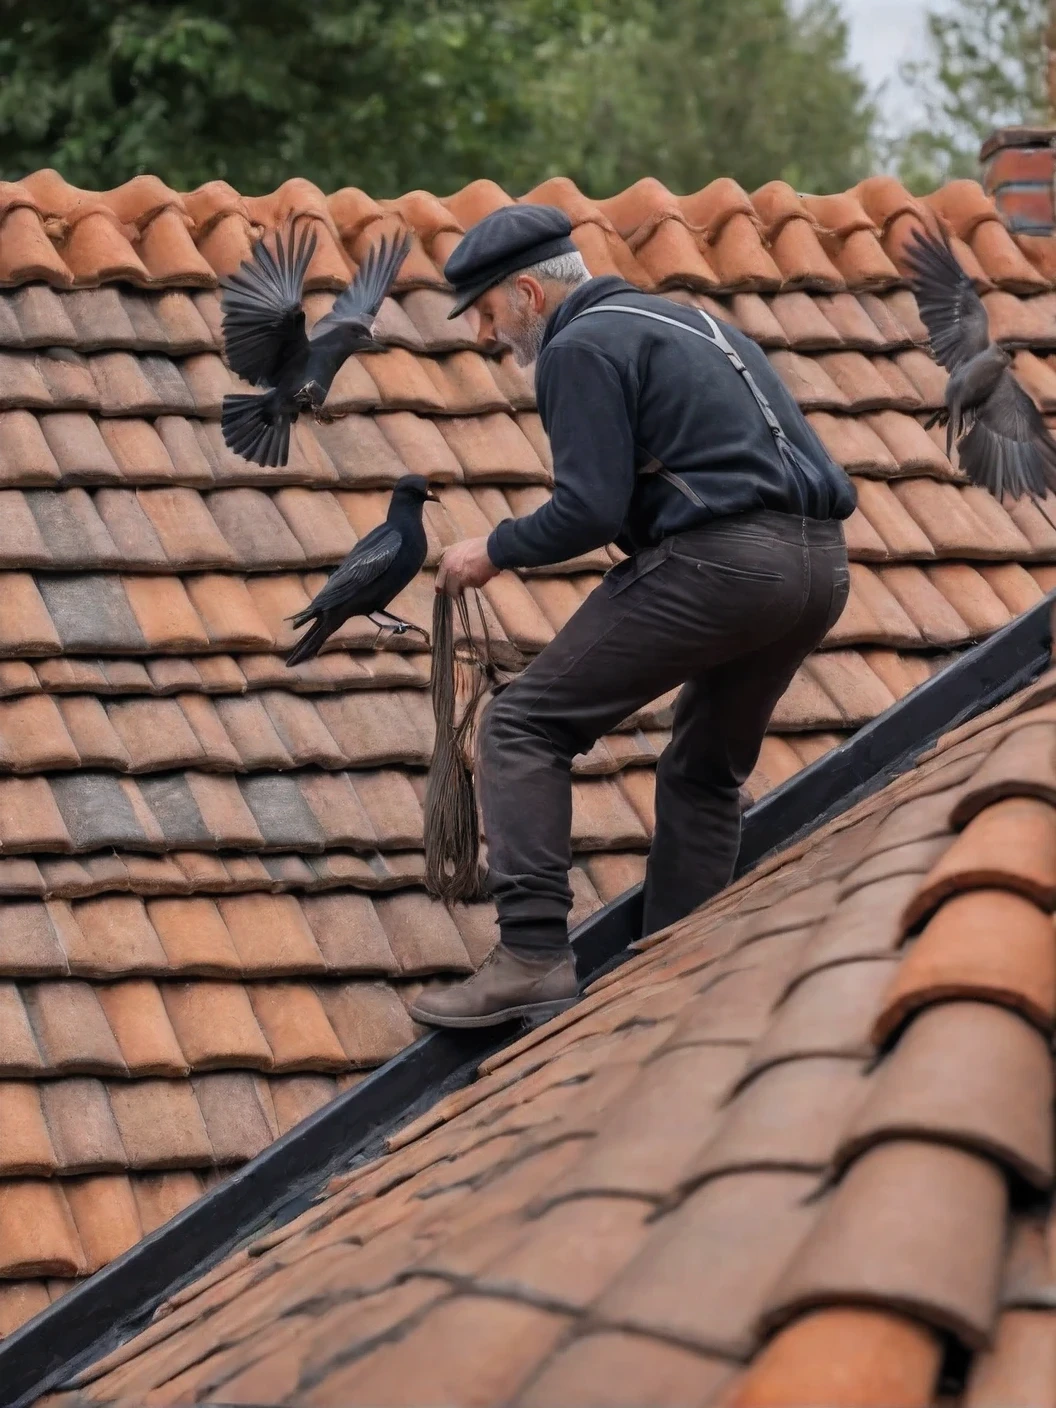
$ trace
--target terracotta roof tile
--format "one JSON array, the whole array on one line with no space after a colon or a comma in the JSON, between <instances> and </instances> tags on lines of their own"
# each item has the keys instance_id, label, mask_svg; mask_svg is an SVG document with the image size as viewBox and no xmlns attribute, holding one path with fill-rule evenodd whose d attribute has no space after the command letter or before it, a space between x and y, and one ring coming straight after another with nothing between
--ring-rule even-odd
<instances>
[{"instance_id":1,"label":"terracotta roof tile","mask_svg":"<svg viewBox=\"0 0 1056 1408\"><path fill-rule=\"evenodd\" d=\"M0 1165L5 1176L34 1175L50 1175L56 1170L58 1162L43 1111L37 1082L12 1081L5 1082L0 1108Z\"/></svg>"},{"instance_id":2,"label":"terracotta roof tile","mask_svg":"<svg viewBox=\"0 0 1056 1408\"><path fill-rule=\"evenodd\" d=\"M103 409L91 371L90 361L72 350L54 347L36 357L36 368L44 383L53 406L57 409Z\"/></svg>"},{"instance_id":3,"label":"terracotta roof tile","mask_svg":"<svg viewBox=\"0 0 1056 1408\"><path fill-rule=\"evenodd\" d=\"M317 973L323 971L324 961L300 906L289 896L244 895L220 900L217 906L244 969L262 975L280 975L286 973Z\"/></svg>"},{"instance_id":4,"label":"terracotta roof tile","mask_svg":"<svg viewBox=\"0 0 1056 1408\"><path fill-rule=\"evenodd\" d=\"M766 348L772 347L783 348L788 347L790 342L789 335L776 315L772 305L759 295L752 293L735 293L726 304L711 305L719 309L720 316L724 308L734 324Z\"/></svg>"},{"instance_id":5,"label":"terracotta roof tile","mask_svg":"<svg viewBox=\"0 0 1056 1408\"><path fill-rule=\"evenodd\" d=\"M794 352L778 350L769 353L769 359L804 411L819 410L849 410L852 403L851 399L826 371L822 358L808 358Z\"/></svg>"},{"instance_id":6,"label":"terracotta roof tile","mask_svg":"<svg viewBox=\"0 0 1056 1408\"><path fill-rule=\"evenodd\" d=\"M248 1067L265 1070L273 1066L272 1053L253 1011L247 990L240 984L198 980L193 982L164 984L161 992L168 1018L188 1064L196 1070L224 1069Z\"/></svg>"},{"instance_id":7,"label":"terracotta roof tile","mask_svg":"<svg viewBox=\"0 0 1056 1408\"><path fill-rule=\"evenodd\" d=\"M878 1142L922 1134L988 1155L1044 1191L1051 1187L1053 1168L1047 1127L1052 1066L1044 1036L1017 1016L991 1003L957 1002L937 1005L920 1014L903 1035L845 1139L837 1158L847 1162ZM948 1085L960 1052L978 1049L982 1041L990 1054L985 1077L986 1091L971 1089L972 1072L961 1062L959 1079Z\"/></svg>"},{"instance_id":8,"label":"terracotta roof tile","mask_svg":"<svg viewBox=\"0 0 1056 1408\"><path fill-rule=\"evenodd\" d=\"M929 572L911 566L886 568L876 575L881 578L882 587L902 608L918 633L918 639L936 646L946 646L963 642L971 637L971 629L933 581Z\"/></svg>"},{"instance_id":9,"label":"terracotta roof tile","mask_svg":"<svg viewBox=\"0 0 1056 1408\"><path fill-rule=\"evenodd\" d=\"M839 1059L810 1058L778 1064L747 1084L727 1105L712 1137L702 1144L684 1172L683 1183L689 1188L705 1180L740 1172L789 1169L822 1172L831 1165L840 1133L859 1109L869 1090L860 1061Z\"/></svg>"},{"instance_id":10,"label":"terracotta roof tile","mask_svg":"<svg viewBox=\"0 0 1056 1408\"><path fill-rule=\"evenodd\" d=\"M39 777L25 779L11 778L0 780L0 839L9 850L63 850L71 844L71 838L59 809L46 781Z\"/></svg>"},{"instance_id":11,"label":"terracotta roof tile","mask_svg":"<svg viewBox=\"0 0 1056 1408\"><path fill-rule=\"evenodd\" d=\"M810 1228L817 1212L803 1201L811 1180L792 1173L758 1173L734 1176L707 1184L666 1221L659 1238L653 1238L645 1251L599 1302L600 1313L640 1332L689 1343L706 1352L738 1357L750 1346L753 1327L773 1278ZM705 1267L725 1246L738 1248L736 1278L724 1286L722 1295L704 1303L709 1291Z\"/></svg>"},{"instance_id":12,"label":"terracotta roof tile","mask_svg":"<svg viewBox=\"0 0 1056 1408\"><path fill-rule=\"evenodd\" d=\"M1003 1225L1007 1193L997 1168L988 1161L961 1150L913 1141L892 1141L862 1157L848 1171L803 1255L794 1258L769 1302L768 1318L772 1323L823 1299L837 1303L845 1298L906 1308L937 1328L949 1330L971 1348L980 1348L987 1338L993 1314L1002 1245L992 1232ZM906 1217L887 1211L901 1208Z\"/></svg>"},{"instance_id":13,"label":"terracotta roof tile","mask_svg":"<svg viewBox=\"0 0 1056 1408\"><path fill-rule=\"evenodd\" d=\"M600 1400L617 1405L629 1405L647 1400L663 1408L709 1399L730 1377L729 1363L673 1345L621 1331L600 1331L581 1335L556 1354L520 1397L526 1408L538 1408L559 1403L581 1408Z\"/></svg>"},{"instance_id":14,"label":"terracotta roof tile","mask_svg":"<svg viewBox=\"0 0 1056 1408\"><path fill-rule=\"evenodd\" d=\"M896 362L882 357L868 358L860 352L845 351L822 354L815 359L817 365L844 394L846 407L856 412L890 409L913 411L921 405L921 398L914 387L901 372Z\"/></svg>"},{"instance_id":15,"label":"terracotta roof tile","mask_svg":"<svg viewBox=\"0 0 1056 1408\"><path fill-rule=\"evenodd\" d=\"M968 626L973 636L982 636L1007 624L1011 617L1008 609L979 572L967 564L943 564L932 567L928 573L931 583L953 607Z\"/></svg>"},{"instance_id":16,"label":"terracotta roof tile","mask_svg":"<svg viewBox=\"0 0 1056 1408\"><path fill-rule=\"evenodd\" d=\"M129 1179L124 1174L109 1174L68 1180L64 1187L85 1256L85 1270L90 1274L126 1251L143 1236L144 1232Z\"/></svg>"},{"instance_id":17,"label":"terracotta roof tile","mask_svg":"<svg viewBox=\"0 0 1056 1408\"><path fill-rule=\"evenodd\" d=\"M227 575L209 574L186 579L186 589L192 605L209 635L211 643L223 642L236 649L265 649L274 643L274 636L255 603L249 583ZM199 671L204 672L210 661L196 662Z\"/></svg>"},{"instance_id":18,"label":"terracotta roof tile","mask_svg":"<svg viewBox=\"0 0 1056 1408\"><path fill-rule=\"evenodd\" d=\"M72 766L111 767L121 773L131 767L130 755L99 700L89 694L74 694L59 698L58 705L66 731L77 753L77 763Z\"/></svg>"},{"instance_id":19,"label":"terracotta roof tile","mask_svg":"<svg viewBox=\"0 0 1056 1408\"><path fill-rule=\"evenodd\" d=\"M213 1150L199 1104L189 1082L156 1079L127 1083L112 1082L106 1090L127 1156L129 1169L167 1168L172 1169L210 1165L213 1161Z\"/></svg>"},{"instance_id":20,"label":"terracotta roof tile","mask_svg":"<svg viewBox=\"0 0 1056 1408\"><path fill-rule=\"evenodd\" d=\"M167 1015L162 993L155 983L143 980L104 985L100 990L100 1001L116 1038L129 1071L142 1076L183 1076L189 1073L189 1058L182 1049L175 1031Z\"/></svg>"},{"instance_id":21,"label":"terracotta roof tile","mask_svg":"<svg viewBox=\"0 0 1056 1408\"><path fill-rule=\"evenodd\" d=\"M27 204L12 203L4 213L0 226L4 239L4 257L0 267L0 282L16 284L38 280L45 280L52 285L63 286L72 282L72 276L55 249L45 231L36 211Z\"/></svg>"},{"instance_id":22,"label":"terracotta roof tile","mask_svg":"<svg viewBox=\"0 0 1056 1408\"><path fill-rule=\"evenodd\" d=\"M5 1277L32 1276L72 1276L85 1273L86 1261L65 1197L59 1188L44 1181L11 1179L0 1182L0 1227L5 1250L1 1264Z\"/></svg>"},{"instance_id":23,"label":"terracotta roof tile","mask_svg":"<svg viewBox=\"0 0 1056 1408\"><path fill-rule=\"evenodd\" d=\"M274 1070L312 1071L344 1070L347 1063L345 1054L326 1016L318 994L305 985L289 983L253 984L249 994L255 1016L270 1049Z\"/></svg>"},{"instance_id":24,"label":"terracotta roof tile","mask_svg":"<svg viewBox=\"0 0 1056 1408\"><path fill-rule=\"evenodd\" d=\"M541 483L547 482L547 471L512 417L500 414L486 415L470 418L452 417L438 421L438 428L461 466L463 477L469 482L486 478L492 482L516 482L520 480Z\"/></svg>"},{"instance_id":25,"label":"terracotta roof tile","mask_svg":"<svg viewBox=\"0 0 1056 1408\"><path fill-rule=\"evenodd\" d=\"M939 1334L907 1316L873 1308L839 1307L810 1311L780 1332L762 1351L726 1398L735 1408L758 1408L777 1402L830 1402L844 1393L846 1384L855 1384L856 1400L864 1408L890 1408L891 1404L929 1403L939 1378L943 1345Z\"/></svg>"},{"instance_id":26,"label":"terracotta roof tile","mask_svg":"<svg viewBox=\"0 0 1056 1408\"><path fill-rule=\"evenodd\" d=\"M391 987L379 983L321 985L318 991L328 1018L351 1065L370 1067L382 1064L412 1040L412 1024L402 1004Z\"/></svg>"},{"instance_id":27,"label":"terracotta roof tile","mask_svg":"<svg viewBox=\"0 0 1056 1408\"><path fill-rule=\"evenodd\" d=\"M38 1047L47 1069L59 1073L125 1073L126 1066L95 990L91 985L78 980L25 984L22 994Z\"/></svg>"},{"instance_id":28,"label":"terracotta roof tile","mask_svg":"<svg viewBox=\"0 0 1056 1408\"><path fill-rule=\"evenodd\" d=\"M974 817L929 873L905 912L905 922L914 923L951 895L972 889L1000 887L1019 893L1049 908L1056 904L1056 820L1048 804L1029 798L1013 798L989 805Z\"/></svg>"},{"instance_id":29,"label":"terracotta roof tile","mask_svg":"<svg viewBox=\"0 0 1056 1408\"><path fill-rule=\"evenodd\" d=\"M4 388L3 399L0 403L0 409L20 406L29 409L51 409L52 399L48 385L37 365L36 359L26 354L0 352L0 372L3 376Z\"/></svg>"},{"instance_id":30,"label":"terracotta roof tile","mask_svg":"<svg viewBox=\"0 0 1056 1408\"><path fill-rule=\"evenodd\" d=\"M44 435L41 420L24 410L0 412L0 444L5 482L16 482L22 484L54 484L58 482L61 471Z\"/></svg>"},{"instance_id":31,"label":"terracotta roof tile","mask_svg":"<svg viewBox=\"0 0 1056 1408\"><path fill-rule=\"evenodd\" d=\"M209 1077L197 1077L191 1082L208 1131L214 1159L219 1164L237 1164L252 1158L276 1138L279 1132L267 1088L258 1076L229 1071Z\"/></svg>"},{"instance_id":32,"label":"terracotta roof tile","mask_svg":"<svg viewBox=\"0 0 1056 1408\"><path fill-rule=\"evenodd\" d=\"M214 903L205 897L194 897L185 902L163 899L152 900L146 907L146 914L164 950L167 966L176 971L194 972L205 975L235 973L241 971L242 964L230 933Z\"/></svg>"}]
</instances>

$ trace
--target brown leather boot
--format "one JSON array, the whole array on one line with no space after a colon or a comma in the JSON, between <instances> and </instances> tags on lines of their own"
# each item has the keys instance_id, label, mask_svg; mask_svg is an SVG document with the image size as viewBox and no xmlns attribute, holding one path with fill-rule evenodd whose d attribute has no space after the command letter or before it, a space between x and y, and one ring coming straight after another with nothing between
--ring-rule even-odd
<instances>
[{"instance_id":1,"label":"brown leather boot","mask_svg":"<svg viewBox=\"0 0 1056 1408\"><path fill-rule=\"evenodd\" d=\"M534 958L514 952L499 943L475 974L466 980L441 989L422 993L409 1012L413 1019L428 1025L451 1028L475 1028L497 1025L515 1018L546 1019L570 1007L577 998L578 988L571 948L557 955L550 953Z\"/></svg>"}]
</instances>

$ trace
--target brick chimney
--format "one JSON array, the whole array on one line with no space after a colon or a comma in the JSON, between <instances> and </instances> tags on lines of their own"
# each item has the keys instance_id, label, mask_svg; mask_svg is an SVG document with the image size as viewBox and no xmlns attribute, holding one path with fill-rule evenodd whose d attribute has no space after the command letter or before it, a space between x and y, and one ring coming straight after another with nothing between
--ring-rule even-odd
<instances>
[{"instance_id":1,"label":"brick chimney","mask_svg":"<svg viewBox=\"0 0 1056 1408\"><path fill-rule=\"evenodd\" d=\"M1005 223L1013 233L1048 235L1056 233L1056 0L1049 0L1049 24L1045 36L1048 109L1046 125L1009 127L995 131L983 145L980 153L982 186L993 199Z\"/></svg>"},{"instance_id":2,"label":"brick chimney","mask_svg":"<svg viewBox=\"0 0 1056 1408\"><path fill-rule=\"evenodd\" d=\"M981 149L982 183L986 193L992 196L1005 223L1013 233L1046 235L1056 232L1056 126L1050 127L1015 127L1000 129L989 137Z\"/></svg>"}]
</instances>

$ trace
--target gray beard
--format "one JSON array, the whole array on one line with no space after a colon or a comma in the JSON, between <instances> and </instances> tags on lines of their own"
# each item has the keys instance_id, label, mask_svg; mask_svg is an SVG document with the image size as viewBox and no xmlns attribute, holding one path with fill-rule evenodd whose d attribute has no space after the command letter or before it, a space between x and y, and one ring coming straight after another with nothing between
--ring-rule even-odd
<instances>
[{"instance_id":1,"label":"gray beard","mask_svg":"<svg viewBox=\"0 0 1056 1408\"><path fill-rule=\"evenodd\" d=\"M509 336L510 349L518 366L523 368L532 364L537 358L541 350L546 324L545 319L532 316L523 321L514 334Z\"/></svg>"}]
</instances>

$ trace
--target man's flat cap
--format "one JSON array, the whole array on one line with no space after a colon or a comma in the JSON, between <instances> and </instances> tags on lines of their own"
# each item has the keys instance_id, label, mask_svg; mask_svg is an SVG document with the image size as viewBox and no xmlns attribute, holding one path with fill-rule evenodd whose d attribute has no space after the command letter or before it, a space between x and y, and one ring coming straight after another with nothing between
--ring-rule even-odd
<instances>
[{"instance_id":1,"label":"man's flat cap","mask_svg":"<svg viewBox=\"0 0 1056 1408\"><path fill-rule=\"evenodd\" d=\"M443 274L455 290L456 302L448 318L457 317L488 289L517 271L558 255L577 252L571 237L572 223L560 209L546 205L516 204L500 208L487 216L467 232L446 263Z\"/></svg>"}]
</instances>

